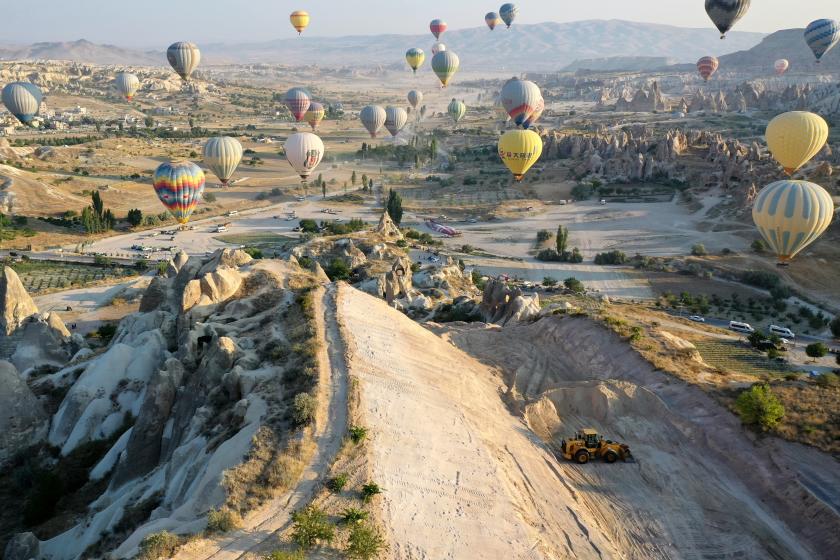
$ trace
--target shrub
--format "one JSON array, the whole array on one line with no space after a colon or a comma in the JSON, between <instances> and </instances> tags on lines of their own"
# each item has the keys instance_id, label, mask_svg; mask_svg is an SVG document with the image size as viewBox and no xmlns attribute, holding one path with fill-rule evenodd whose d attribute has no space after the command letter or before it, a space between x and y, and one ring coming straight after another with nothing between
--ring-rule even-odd
<instances>
[{"instance_id":1,"label":"shrub","mask_svg":"<svg viewBox=\"0 0 840 560\"><path fill-rule=\"evenodd\" d=\"M368 512L355 508L346 508L342 514L342 521L349 524L352 523L358 523L367 519L368 517Z\"/></svg>"},{"instance_id":2,"label":"shrub","mask_svg":"<svg viewBox=\"0 0 840 560\"><path fill-rule=\"evenodd\" d=\"M143 538L139 546L140 552L139 558L142 560L157 560L161 558L171 558L176 552L180 543L179 536L164 530L156 533L152 533Z\"/></svg>"},{"instance_id":3,"label":"shrub","mask_svg":"<svg viewBox=\"0 0 840 560\"><path fill-rule=\"evenodd\" d=\"M829 327L833 336L839 338L840 338L840 314L830 322Z\"/></svg>"},{"instance_id":4,"label":"shrub","mask_svg":"<svg viewBox=\"0 0 840 560\"><path fill-rule=\"evenodd\" d=\"M642 328L638 326L633 326L635 327L631 327L631 333L629 339L632 343L642 339L644 335L644 332Z\"/></svg>"},{"instance_id":5,"label":"shrub","mask_svg":"<svg viewBox=\"0 0 840 560\"><path fill-rule=\"evenodd\" d=\"M536 259L542 262L561 262L561 255L555 249L551 248L541 250L537 255Z\"/></svg>"},{"instance_id":6,"label":"shrub","mask_svg":"<svg viewBox=\"0 0 840 560\"><path fill-rule=\"evenodd\" d=\"M241 526L242 519L237 513L226 508L216 510L212 510L208 513L207 520L207 533L225 533L235 529Z\"/></svg>"},{"instance_id":7,"label":"shrub","mask_svg":"<svg viewBox=\"0 0 840 560\"><path fill-rule=\"evenodd\" d=\"M581 293L585 292L585 287L582 282L572 276L564 280L564 286L571 291L575 293Z\"/></svg>"},{"instance_id":8,"label":"shrub","mask_svg":"<svg viewBox=\"0 0 840 560\"><path fill-rule=\"evenodd\" d=\"M329 480L327 485L329 489L333 492L338 493L342 491L346 485L350 477L345 473L340 473L334 477Z\"/></svg>"},{"instance_id":9,"label":"shrub","mask_svg":"<svg viewBox=\"0 0 840 560\"><path fill-rule=\"evenodd\" d=\"M347 280L350 276L350 269L346 262L341 258L337 257L333 259L325 270L325 272L331 281Z\"/></svg>"},{"instance_id":10,"label":"shrub","mask_svg":"<svg viewBox=\"0 0 840 560\"><path fill-rule=\"evenodd\" d=\"M316 398L308 393L300 393L295 396L293 405L294 409L293 417L296 424L300 426L311 423L314 419L316 414L318 403Z\"/></svg>"},{"instance_id":11,"label":"shrub","mask_svg":"<svg viewBox=\"0 0 840 560\"><path fill-rule=\"evenodd\" d=\"M550 240L553 234L550 231L546 230L538 230L536 238L538 245Z\"/></svg>"},{"instance_id":12,"label":"shrub","mask_svg":"<svg viewBox=\"0 0 840 560\"><path fill-rule=\"evenodd\" d=\"M773 393L769 386L765 384L757 384L748 389L743 391L737 398L735 406L743 422L749 425L758 425L766 431L776 426L786 413L780 401Z\"/></svg>"},{"instance_id":13,"label":"shrub","mask_svg":"<svg viewBox=\"0 0 840 560\"><path fill-rule=\"evenodd\" d=\"M767 245L763 240L759 239L754 241L751 245L751 249L755 252L760 254L767 251Z\"/></svg>"},{"instance_id":14,"label":"shrub","mask_svg":"<svg viewBox=\"0 0 840 560\"><path fill-rule=\"evenodd\" d=\"M40 471L34 476L33 486L25 502L23 510L23 522L28 526L38 525L51 517L59 500L64 493L64 485L60 477L52 471Z\"/></svg>"},{"instance_id":15,"label":"shrub","mask_svg":"<svg viewBox=\"0 0 840 560\"><path fill-rule=\"evenodd\" d=\"M840 382L840 376L834 373L825 373L820 375L816 378L816 382L819 386L824 388L837 386Z\"/></svg>"},{"instance_id":16,"label":"shrub","mask_svg":"<svg viewBox=\"0 0 840 560\"><path fill-rule=\"evenodd\" d=\"M696 256L706 256L708 253L704 245L702 244L696 244L692 246L691 255Z\"/></svg>"},{"instance_id":17,"label":"shrub","mask_svg":"<svg viewBox=\"0 0 840 560\"><path fill-rule=\"evenodd\" d=\"M806 355L814 359L814 363L818 359L823 357L828 354L829 349L824 343L820 342L816 342L806 346Z\"/></svg>"},{"instance_id":18,"label":"shrub","mask_svg":"<svg viewBox=\"0 0 840 560\"><path fill-rule=\"evenodd\" d=\"M362 560L370 560L377 557L385 547L385 540L378 530L371 526L366 524L359 524L353 527L349 536L347 546L345 550L348 558Z\"/></svg>"},{"instance_id":19,"label":"shrub","mask_svg":"<svg viewBox=\"0 0 840 560\"><path fill-rule=\"evenodd\" d=\"M558 282L555 278L547 276L543 278L542 284L543 286L550 287L556 286Z\"/></svg>"},{"instance_id":20,"label":"shrub","mask_svg":"<svg viewBox=\"0 0 840 560\"><path fill-rule=\"evenodd\" d=\"M333 525L329 522L327 514L322 510L312 505L310 505L303 509L296 511L292 516L293 523L292 540L302 548L308 550L320 542L331 542L334 537L335 529Z\"/></svg>"},{"instance_id":21,"label":"shrub","mask_svg":"<svg viewBox=\"0 0 840 560\"><path fill-rule=\"evenodd\" d=\"M627 257L625 253L617 250L603 253L596 254L594 261L596 265L619 265L627 263Z\"/></svg>"},{"instance_id":22,"label":"shrub","mask_svg":"<svg viewBox=\"0 0 840 560\"><path fill-rule=\"evenodd\" d=\"M203 195L203 200L207 203L215 203L217 199L215 195L215 194L208 192L205 191Z\"/></svg>"},{"instance_id":23,"label":"shrub","mask_svg":"<svg viewBox=\"0 0 840 560\"><path fill-rule=\"evenodd\" d=\"M471 272L471 278L476 288L483 291L486 285L486 281L484 279L482 274L479 270L474 268Z\"/></svg>"},{"instance_id":24,"label":"shrub","mask_svg":"<svg viewBox=\"0 0 840 560\"><path fill-rule=\"evenodd\" d=\"M349 431L351 440L355 444L361 443L365 439L367 435L367 428L360 426L352 426Z\"/></svg>"},{"instance_id":25,"label":"shrub","mask_svg":"<svg viewBox=\"0 0 840 560\"><path fill-rule=\"evenodd\" d=\"M254 259L263 259L263 253L261 249L254 247L247 247L242 250Z\"/></svg>"},{"instance_id":26,"label":"shrub","mask_svg":"<svg viewBox=\"0 0 840 560\"><path fill-rule=\"evenodd\" d=\"M362 487L361 495L363 502L367 503L371 501L375 495L381 494L382 490L377 483L373 482L369 482Z\"/></svg>"},{"instance_id":27,"label":"shrub","mask_svg":"<svg viewBox=\"0 0 840 560\"><path fill-rule=\"evenodd\" d=\"M302 232L309 233L317 233L319 230L317 223L314 219L302 219L298 222Z\"/></svg>"}]
</instances>

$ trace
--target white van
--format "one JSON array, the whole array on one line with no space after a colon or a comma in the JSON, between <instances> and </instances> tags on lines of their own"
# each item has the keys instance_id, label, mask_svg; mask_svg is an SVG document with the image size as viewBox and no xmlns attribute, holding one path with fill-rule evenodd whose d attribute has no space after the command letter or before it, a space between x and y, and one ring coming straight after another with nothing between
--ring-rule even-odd
<instances>
[{"instance_id":1,"label":"white van","mask_svg":"<svg viewBox=\"0 0 840 560\"><path fill-rule=\"evenodd\" d=\"M750 334L754 333L755 331L753 327L747 323L735 321L730 321L729 325L729 329L735 331Z\"/></svg>"},{"instance_id":2,"label":"white van","mask_svg":"<svg viewBox=\"0 0 840 560\"><path fill-rule=\"evenodd\" d=\"M227 231L227 227L223 225L216 226L215 233L222 233Z\"/></svg>"},{"instance_id":3,"label":"white van","mask_svg":"<svg viewBox=\"0 0 840 560\"><path fill-rule=\"evenodd\" d=\"M770 325L769 329L769 333L774 334L786 339L795 339L795 334L788 328L775 325Z\"/></svg>"}]
</instances>

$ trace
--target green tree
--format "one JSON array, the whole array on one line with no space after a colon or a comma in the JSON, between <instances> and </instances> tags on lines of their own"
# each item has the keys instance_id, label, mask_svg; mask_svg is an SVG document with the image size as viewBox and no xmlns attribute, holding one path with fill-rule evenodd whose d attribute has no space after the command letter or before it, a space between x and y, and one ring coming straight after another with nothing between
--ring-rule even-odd
<instances>
[{"instance_id":1,"label":"green tree","mask_svg":"<svg viewBox=\"0 0 840 560\"><path fill-rule=\"evenodd\" d=\"M806 346L806 355L813 358L814 363L818 359L823 357L827 355L829 350L825 344L821 342L816 342Z\"/></svg>"},{"instance_id":2,"label":"green tree","mask_svg":"<svg viewBox=\"0 0 840 560\"><path fill-rule=\"evenodd\" d=\"M363 174L361 180L362 178L362 186L365 187L367 186L368 178L369 177L365 174Z\"/></svg>"},{"instance_id":3,"label":"green tree","mask_svg":"<svg viewBox=\"0 0 840 560\"><path fill-rule=\"evenodd\" d=\"M139 226L143 220L143 215L141 210L136 208L128 210L127 219L128 223L133 227Z\"/></svg>"},{"instance_id":4,"label":"green tree","mask_svg":"<svg viewBox=\"0 0 840 560\"><path fill-rule=\"evenodd\" d=\"M547 276L543 278L542 284L543 286L550 287L557 285L557 281L556 279L552 277Z\"/></svg>"},{"instance_id":5,"label":"green tree","mask_svg":"<svg viewBox=\"0 0 840 560\"><path fill-rule=\"evenodd\" d=\"M322 510L313 505L309 505L303 509L293 513L292 518L294 525L292 533L292 540L302 548L309 550L320 542L331 542L334 537L335 532L335 528L329 521L327 514Z\"/></svg>"},{"instance_id":6,"label":"green tree","mask_svg":"<svg viewBox=\"0 0 840 560\"><path fill-rule=\"evenodd\" d=\"M706 256L708 253L704 245L702 244L696 244L692 246L691 253L694 256Z\"/></svg>"},{"instance_id":7,"label":"green tree","mask_svg":"<svg viewBox=\"0 0 840 560\"><path fill-rule=\"evenodd\" d=\"M355 186L357 182L357 175L355 170L354 170L351 175L351 183L355 188Z\"/></svg>"},{"instance_id":8,"label":"green tree","mask_svg":"<svg viewBox=\"0 0 840 560\"><path fill-rule=\"evenodd\" d=\"M104 204L98 191L93 191L91 195L92 203L92 207L97 217L101 218L103 216L104 208Z\"/></svg>"},{"instance_id":9,"label":"green tree","mask_svg":"<svg viewBox=\"0 0 840 560\"><path fill-rule=\"evenodd\" d=\"M321 181L322 194L322 198L325 199L326 197L327 186L326 182Z\"/></svg>"},{"instance_id":10,"label":"green tree","mask_svg":"<svg viewBox=\"0 0 840 560\"><path fill-rule=\"evenodd\" d=\"M568 240L569 232L567 227L566 229L563 225L559 225L557 230L556 237L556 249L558 254L562 255L566 252Z\"/></svg>"},{"instance_id":11,"label":"green tree","mask_svg":"<svg viewBox=\"0 0 840 560\"><path fill-rule=\"evenodd\" d=\"M431 142L430 143L430 158L433 162L436 157L438 150L438 143L436 138L432 138ZM425 110L425 105L424 108Z\"/></svg>"},{"instance_id":12,"label":"green tree","mask_svg":"<svg viewBox=\"0 0 840 560\"><path fill-rule=\"evenodd\" d=\"M348 538L347 546L345 550L348 558L356 560L370 560L379 556L386 545L386 541L377 529L365 523L359 523L354 525Z\"/></svg>"},{"instance_id":13,"label":"green tree","mask_svg":"<svg viewBox=\"0 0 840 560\"><path fill-rule=\"evenodd\" d=\"M766 431L776 426L785 415L784 407L767 384L755 384L749 389L743 391L736 400L735 407L741 418L742 422L748 425L759 425Z\"/></svg>"},{"instance_id":14,"label":"green tree","mask_svg":"<svg viewBox=\"0 0 840 560\"><path fill-rule=\"evenodd\" d=\"M840 315L839 315L833 319L829 325L832 335L837 338L840 338Z\"/></svg>"},{"instance_id":15,"label":"green tree","mask_svg":"<svg viewBox=\"0 0 840 560\"><path fill-rule=\"evenodd\" d=\"M767 248L766 243L760 239L756 239L751 245L751 249L755 252L760 254L766 252Z\"/></svg>"},{"instance_id":16,"label":"green tree","mask_svg":"<svg viewBox=\"0 0 840 560\"><path fill-rule=\"evenodd\" d=\"M564 286L571 291L578 294L585 292L585 288L582 282L572 276L564 280Z\"/></svg>"},{"instance_id":17,"label":"green tree","mask_svg":"<svg viewBox=\"0 0 840 560\"><path fill-rule=\"evenodd\" d=\"M389 194L386 206L389 215L395 224L399 225L403 216L402 200L400 194L393 190L389 190Z\"/></svg>"}]
</instances>

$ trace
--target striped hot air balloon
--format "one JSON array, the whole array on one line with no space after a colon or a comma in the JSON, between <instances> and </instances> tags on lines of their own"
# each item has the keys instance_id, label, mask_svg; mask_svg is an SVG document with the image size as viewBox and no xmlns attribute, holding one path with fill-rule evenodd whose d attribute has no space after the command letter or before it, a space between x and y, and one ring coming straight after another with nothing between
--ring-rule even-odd
<instances>
[{"instance_id":1,"label":"striped hot air balloon","mask_svg":"<svg viewBox=\"0 0 840 560\"><path fill-rule=\"evenodd\" d=\"M705 0L705 9L710 18L721 33L721 39L725 39L725 34L746 14L750 7L750 0Z\"/></svg>"},{"instance_id":2,"label":"striped hot air balloon","mask_svg":"<svg viewBox=\"0 0 840 560\"><path fill-rule=\"evenodd\" d=\"M116 75L115 84L120 93L127 101L131 101L138 90L140 86L140 82L137 76L131 73L121 72Z\"/></svg>"},{"instance_id":3,"label":"striped hot air balloon","mask_svg":"<svg viewBox=\"0 0 840 560\"><path fill-rule=\"evenodd\" d=\"M803 111L792 111L780 115L771 120L766 129L766 140L771 153L776 160L788 174L792 174L798 169L812 159L825 145L829 135L828 125L822 117L814 113Z\"/></svg>"},{"instance_id":4,"label":"striped hot air balloon","mask_svg":"<svg viewBox=\"0 0 840 560\"><path fill-rule=\"evenodd\" d=\"M707 83L711 76L715 74L719 67L719 60L713 56L705 56L698 60L697 65L698 72Z\"/></svg>"},{"instance_id":5,"label":"striped hot air balloon","mask_svg":"<svg viewBox=\"0 0 840 560\"><path fill-rule=\"evenodd\" d=\"M326 112L324 107L321 103L315 102L311 102L309 107L304 116L304 120L310 124L313 132L316 130L320 122L324 119Z\"/></svg>"},{"instance_id":6,"label":"striped hot air balloon","mask_svg":"<svg viewBox=\"0 0 840 560\"><path fill-rule=\"evenodd\" d=\"M14 82L6 85L2 91L2 99L3 103L9 112L17 118L22 124L29 125L33 122L39 111L43 96L39 88L34 84L27 82Z\"/></svg>"},{"instance_id":7,"label":"striped hot air balloon","mask_svg":"<svg viewBox=\"0 0 840 560\"><path fill-rule=\"evenodd\" d=\"M502 20L506 25L508 29L510 28L519 11L517 6L512 3L506 3L501 6L499 11L499 15Z\"/></svg>"},{"instance_id":8,"label":"striped hot air balloon","mask_svg":"<svg viewBox=\"0 0 840 560\"><path fill-rule=\"evenodd\" d=\"M433 57L439 53L440 52L446 51L446 45L440 42L437 42L432 46L431 51Z\"/></svg>"},{"instance_id":9,"label":"striped hot air balloon","mask_svg":"<svg viewBox=\"0 0 840 560\"><path fill-rule=\"evenodd\" d=\"M499 16L496 12L488 12L485 16L485 21L490 30L493 31L498 24L502 22Z\"/></svg>"},{"instance_id":10,"label":"striped hot air balloon","mask_svg":"<svg viewBox=\"0 0 840 560\"><path fill-rule=\"evenodd\" d=\"M440 52L433 57L432 62L432 69L438 77L443 87L445 88L459 68L460 62L458 56L453 52L448 50Z\"/></svg>"},{"instance_id":11,"label":"striped hot air balloon","mask_svg":"<svg viewBox=\"0 0 840 560\"><path fill-rule=\"evenodd\" d=\"M361 110L360 115L360 120L365 128L368 130L372 138L376 138L378 132L384 124L386 119L386 111L382 107L374 105L368 105Z\"/></svg>"},{"instance_id":12,"label":"striped hot air balloon","mask_svg":"<svg viewBox=\"0 0 840 560\"><path fill-rule=\"evenodd\" d=\"M821 186L805 181L782 180L768 185L758 193L753 206L753 219L761 235L782 263L789 261L823 234L831 223L835 209L831 195Z\"/></svg>"},{"instance_id":13,"label":"striped hot air balloon","mask_svg":"<svg viewBox=\"0 0 840 560\"><path fill-rule=\"evenodd\" d=\"M522 125L536 109L539 101L543 99L541 92L538 86L532 82L514 77L503 85L501 93L501 98L502 104L510 117L513 119L516 125Z\"/></svg>"},{"instance_id":14,"label":"striped hot air balloon","mask_svg":"<svg viewBox=\"0 0 840 560\"><path fill-rule=\"evenodd\" d=\"M289 89L284 99L285 104L298 123L302 121L311 103L311 98L308 92L304 89L299 87Z\"/></svg>"},{"instance_id":15,"label":"striped hot air balloon","mask_svg":"<svg viewBox=\"0 0 840 560\"><path fill-rule=\"evenodd\" d=\"M175 161L161 164L154 173L153 178L154 189L161 202L180 224L186 224L202 196L205 184L205 176L202 170L194 163L187 161Z\"/></svg>"},{"instance_id":16,"label":"striped hot air balloon","mask_svg":"<svg viewBox=\"0 0 840 560\"><path fill-rule=\"evenodd\" d=\"M439 39L440 35L445 32L448 26L447 26L446 22L440 19L435 19L430 22L430 29L435 38Z\"/></svg>"},{"instance_id":17,"label":"striped hot air balloon","mask_svg":"<svg viewBox=\"0 0 840 560\"><path fill-rule=\"evenodd\" d=\"M310 20L310 16L308 12L302 10L298 10L290 13L290 22L295 29L300 35L304 29L308 27Z\"/></svg>"},{"instance_id":18,"label":"striped hot air balloon","mask_svg":"<svg viewBox=\"0 0 840 560\"><path fill-rule=\"evenodd\" d=\"M503 162L513 174L516 181L521 181L525 174L538 160L542 153L543 145L541 137L536 133L530 130L510 130L500 137L498 145L499 155Z\"/></svg>"},{"instance_id":19,"label":"striped hot air balloon","mask_svg":"<svg viewBox=\"0 0 840 560\"><path fill-rule=\"evenodd\" d=\"M167 50L167 59L169 63L179 76L185 81L189 81L191 75L200 63L201 55L199 49L194 43L188 42L176 42L169 46Z\"/></svg>"},{"instance_id":20,"label":"striped hot air balloon","mask_svg":"<svg viewBox=\"0 0 840 560\"><path fill-rule=\"evenodd\" d=\"M324 144L319 136L309 132L295 133L287 139L284 145L284 150L287 160L299 176L305 181L315 169L322 159L325 152Z\"/></svg>"},{"instance_id":21,"label":"striped hot air balloon","mask_svg":"<svg viewBox=\"0 0 840 560\"><path fill-rule=\"evenodd\" d=\"M816 58L817 63L821 62L822 57L840 41L840 22L830 19L818 19L809 24L805 31L804 35L806 43L813 52Z\"/></svg>"},{"instance_id":22,"label":"striped hot air balloon","mask_svg":"<svg viewBox=\"0 0 840 560\"><path fill-rule=\"evenodd\" d=\"M526 119L522 124L523 129L528 129L532 127L541 117L545 109L545 101L541 96L534 110Z\"/></svg>"},{"instance_id":23,"label":"striped hot air balloon","mask_svg":"<svg viewBox=\"0 0 840 560\"><path fill-rule=\"evenodd\" d=\"M453 98L449 104L447 109L448 113L452 118L456 126L464 116L467 110L466 106L464 102Z\"/></svg>"},{"instance_id":24,"label":"striped hot air balloon","mask_svg":"<svg viewBox=\"0 0 840 560\"><path fill-rule=\"evenodd\" d=\"M780 76L786 73L790 66L790 62L786 59L778 59L774 64L774 69L777 75Z\"/></svg>"},{"instance_id":25,"label":"striped hot air balloon","mask_svg":"<svg viewBox=\"0 0 840 560\"><path fill-rule=\"evenodd\" d=\"M400 107L387 106L385 110L386 116L384 123L385 127L393 137L396 137L405 125L408 118L407 112Z\"/></svg>"},{"instance_id":26,"label":"striped hot air balloon","mask_svg":"<svg viewBox=\"0 0 840 560\"><path fill-rule=\"evenodd\" d=\"M405 57L407 62L409 66L413 71L416 75L417 69L421 67L425 60L425 54L423 50L418 48L410 48L406 53Z\"/></svg>"},{"instance_id":27,"label":"striped hot air balloon","mask_svg":"<svg viewBox=\"0 0 840 560\"><path fill-rule=\"evenodd\" d=\"M417 90L412 90L408 92L407 97L408 101L412 108L416 109L421 104L423 99L423 93Z\"/></svg>"},{"instance_id":28,"label":"striped hot air balloon","mask_svg":"<svg viewBox=\"0 0 840 560\"><path fill-rule=\"evenodd\" d=\"M227 186L230 179L241 161L243 154L243 148L241 144L237 139L227 136L221 136L208 139L204 147L203 154L204 162L219 179L223 186Z\"/></svg>"}]
</instances>

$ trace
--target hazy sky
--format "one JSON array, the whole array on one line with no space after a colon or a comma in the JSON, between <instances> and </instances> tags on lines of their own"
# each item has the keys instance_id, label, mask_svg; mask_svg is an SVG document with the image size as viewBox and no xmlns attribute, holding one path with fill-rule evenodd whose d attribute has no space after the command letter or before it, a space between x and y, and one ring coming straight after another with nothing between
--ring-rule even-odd
<instances>
[{"instance_id":1,"label":"hazy sky","mask_svg":"<svg viewBox=\"0 0 840 560\"><path fill-rule=\"evenodd\" d=\"M295 9L308 9L313 18L308 35L334 35L392 33L407 34L427 32L430 19L441 17L454 29L483 25L483 16L488 11L497 11L501 1L473 0L113 0L39 0L35 2L2 2L0 41L21 43L80 39L130 46L160 47L176 40L231 43L291 37L295 34L288 21L288 14ZM709 26L703 0L519 0L520 14L517 22L572 21L586 19L622 19L697 27ZM735 29L768 32L783 28L803 27L815 18L840 18L840 0L754 0L750 11Z\"/></svg>"}]
</instances>

